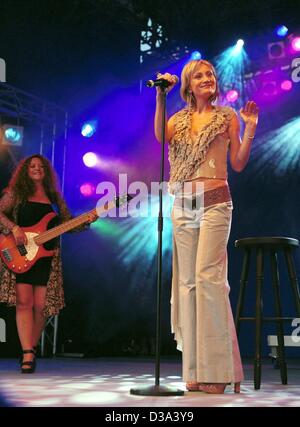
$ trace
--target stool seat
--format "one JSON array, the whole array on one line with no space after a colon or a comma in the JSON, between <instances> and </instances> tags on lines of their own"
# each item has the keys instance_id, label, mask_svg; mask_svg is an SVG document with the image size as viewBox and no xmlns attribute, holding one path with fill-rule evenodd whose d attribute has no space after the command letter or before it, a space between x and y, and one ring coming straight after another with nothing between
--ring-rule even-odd
<instances>
[{"instance_id":1,"label":"stool seat","mask_svg":"<svg viewBox=\"0 0 300 427\"><path fill-rule=\"evenodd\" d=\"M279 268L277 259L278 253L282 253L285 259L290 283L292 289L297 316L300 317L300 297L297 277L293 257L293 250L299 247L299 240L288 237L251 237L239 239L235 241L235 247L244 251L244 253L237 307L236 312L235 322L237 334L239 333L240 322L246 320L255 320L255 349L254 372L254 383L255 389L259 389L261 383L262 325L263 320L275 321L277 328L278 354L280 371L282 384L287 384L287 370L285 358L283 321L294 319L291 317L283 317L282 312L280 291ZM271 281L274 293L275 312L276 316L267 318L263 316L263 296L262 291L264 280L264 265L266 257L269 257L271 265ZM244 316L243 312L245 292L248 282L250 262L251 256L254 252L256 268L255 312L255 316Z\"/></svg>"},{"instance_id":2,"label":"stool seat","mask_svg":"<svg viewBox=\"0 0 300 427\"><path fill-rule=\"evenodd\" d=\"M299 247L299 242L297 239L286 237L252 237L246 238L239 239L235 241L235 248L257 247L263 247L267 249L283 249L288 247L293 248Z\"/></svg>"}]
</instances>

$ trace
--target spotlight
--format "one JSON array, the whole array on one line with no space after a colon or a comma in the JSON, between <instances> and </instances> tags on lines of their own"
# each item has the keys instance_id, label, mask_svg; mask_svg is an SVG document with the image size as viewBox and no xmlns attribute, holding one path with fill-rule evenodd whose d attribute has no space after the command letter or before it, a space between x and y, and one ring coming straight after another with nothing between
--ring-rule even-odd
<instances>
[{"instance_id":1,"label":"spotlight","mask_svg":"<svg viewBox=\"0 0 300 427\"><path fill-rule=\"evenodd\" d=\"M98 159L96 154L92 152L87 152L83 157L83 163L88 167L94 167L98 163Z\"/></svg>"},{"instance_id":2,"label":"spotlight","mask_svg":"<svg viewBox=\"0 0 300 427\"><path fill-rule=\"evenodd\" d=\"M286 36L288 32L288 28L284 25L281 25L276 28L276 34L280 37L284 37Z\"/></svg>"},{"instance_id":3,"label":"spotlight","mask_svg":"<svg viewBox=\"0 0 300 427\"><path fill-rule=\"evenodd\" d=\"M81 134L85 137L90 138L96 131L97 125L96 121L90 121L85 123L84 123L81 129Z\"/></svg>"},{"instance_id":4,"label":"spotlight","mask_svg":"<svg viewBox=\"0 0 300 427\"><path fill-rule=\"evenodd\" d=\"M275 59L284 58L285 56L285 49L284 42L280 41L281 42L277 42L269 43L268 46L268 55L269 59Z\"/></svg>"},{"instance_id":5,"label":"spotlight","mask_svg":"<svg viewBox=\"0 0 300 427\"><path fill-rule=\"evenodd\" d=\"M2 126L2 134L1 141L2 139L2 144L6 145L21 146L22 146L23 142L23 137L24 127L6 124Z\"/></svg>"},{"instance_id":6,"label":"spotlight","mask_svg":"<svg viewBox=\"0 0 300 427\"><path fill-rule=\"evenodd\" d=\"M238 99L239 95L237 91L235 90L231 90L227 92L226 97L227 101L231 103L235 102Z\"/></svg>"},{"instance_id":7,"label":"spotlight","mask_svg":"<svg viewBox=\"0 0 300 427\"><path fill-rule=\"evenodd\" d=\"M293 51L295 52L299 52L300 50L300 37L294 37L291 41L291 46Z\"/></svg>"},{"instance_id":8,"label":"spotlight","mask_svg":"<svg viewBox=\"0 0 300 427\"><path fill-rule=\"evenodd\" d=\"M244 45L244 41L241 39L239 39L233 47L232 50L231 55L234 56L238 56L242 51Z\"/></svg>"},{"instance_id":9,"label":"spotlight","mask_svg":"<svg viewBox=\"0 0 300 427\"><path fill-rule=\"evenodd\" d=\"M89 183L85 183L80 186L80 192L83 196L88 197L94 194L95 192L95 188L93 184Z\"/></svg>"},{"instance_id":10,"label":"spotlight","mask_svg":"<svg viewBox=\"0 0 300 427\"><path fill-rule=\"evenodd\" d=\"M200 52L198 51L193 51L191 54L190 59L193 60L200 60L202 56Z\"/></svg>"},{"instance_id":11,"label":"spotlight","mask_svg":"<svg viewBox=\"0 0 300 427\"><path fill-rule=\"evenodd\" d=\"M281 89L285 91L288 91L292 89L292 81L290 80L285 80L281 82Z\"/></svg>"}]
</instances>

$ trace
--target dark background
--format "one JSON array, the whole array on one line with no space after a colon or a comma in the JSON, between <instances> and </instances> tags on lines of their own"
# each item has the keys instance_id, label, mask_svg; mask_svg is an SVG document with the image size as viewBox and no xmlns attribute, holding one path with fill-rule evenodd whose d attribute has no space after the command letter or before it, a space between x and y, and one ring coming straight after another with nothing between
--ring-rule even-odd
<instances>
[{"instance_id":1,"label":"dark background","mask_svg":"<svg viewBox=\"0 0 300 427\"><path fill-rule=\"evenodd\" d=\"M0 4L1 27L0 34L0 57L5 59L7 66L7 83L65 108L71 116L71 136L78 131L81 120L93 111L102 98L108 104L116 93L128 92L135 101L139 99L139 80L168 65L167 57L175 46L188 46L191 50L199 48L206 59L212 58L242 37L257 48L252 50L256 68L267 52L265 40L272 41L274 28L282 23L293 30L299 28L300 2L295 0L261 2L256 0L248 1L219 0L201 1L165 1L15 0L2 0ZM114 236L85 233L80 236L66 235L63 241L63 255L67 306L62 312L59 319L58 351L81 352L88 356L117 355L151 355L154 349L156 268L155 259L136 258L126 269L119 258L118 235ZM229 278L233 311L236 305L242 255L234 247L235 238L260 235L281 235L299 238L299 162L279 176L274 163L261 174L258 167L259 154L252 157L246 170L240 175L230 171L229 179L235 208L229 246ZM286 102L281 102L261 113L258 135L276 128L299 114L299 86ZM166 39L153 57L140 68L139 59L140 32L144 30L149 17L162 26ZM87 201L79 198L74 190L78 185L73 163L82 148L75 144L69 148L67 163L67 182L65 196L75 214L94 206L95 200ZM163 333L162 354L177 355L169 327L170 259L166 259L163 279ZM143 154L142 138L144 126L137 124L137 142L120 141L109 151L119 158L130 159L135 165ZM14 322L14 310L0 306L0 317L7 320L7 344L0 344L1 354L13 356L17 353L18 343ZM17 150L12 155L1 150L0 179L1 189L5 188L14 164L25 153ZM243 355L252 355L254 346L254 329L252 325L242 325L240 342ZM283 304L288 315L294 315L294 309L283 264L281 260ZM135 120L135 113L121 104L111 104L113 118L126 114L129 123ZM272 311L273 298L269 281L269 270L266 264L265 309L267 315ZM147 158L133 176L147 182L158 177L148 175ZM246 312L253 313L255 304L253 287L248 293ZM152 100L152 109L143 119L151 133L154 105ZM34 137L28 151L35 152L38 146ZM275 332L272 325L266 325L265 335ZM296 261L298 276L300 267L298 251ZM291 327L287 324L286 334L291 334ZM110 177L107 171L99 180ZM148 148L158 154L158 147ZM299 135L293 144L299 144ZM120 127L120 135L125 129Z\"/></svg>"}]
</instances>

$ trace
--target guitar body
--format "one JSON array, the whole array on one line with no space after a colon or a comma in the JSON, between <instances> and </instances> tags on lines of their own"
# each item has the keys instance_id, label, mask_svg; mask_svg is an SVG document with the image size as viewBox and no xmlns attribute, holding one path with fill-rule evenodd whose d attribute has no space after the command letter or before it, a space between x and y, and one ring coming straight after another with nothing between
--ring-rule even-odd
<instances>
[{"instance_id":1,"label":"guitar body","mask_svg":"<svg viewBox=\"0 0 300 427\"><path fill-rule=\"evenodd\" d=\"M35 238L46 231L49 223L56 215L56 213L52 212L45 215L36 225L29 227L21 227L25 233L28 241L26 245L17 246L14 237L12 233L6 236L4 235L0 235L0 257L10 270L16 273L25 273L35 264L38 259L45 257L49 257L54 255L55 250L46 250L43 245L39 245L35 242Z\"/></svg>"}]
</instances>

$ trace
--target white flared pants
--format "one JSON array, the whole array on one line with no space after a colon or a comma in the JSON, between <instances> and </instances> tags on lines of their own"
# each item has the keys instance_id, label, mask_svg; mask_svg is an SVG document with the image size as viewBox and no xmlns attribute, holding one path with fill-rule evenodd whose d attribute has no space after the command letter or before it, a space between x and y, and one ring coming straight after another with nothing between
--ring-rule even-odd
<instances>
[{"instance_id":1,"label":"white flared pants","mask_svg":"<svg viewBox=\"0 0 300 427\"><path fill-rule=\"evenodd\" d=\"M184 209L175 200L172 213L173 233L173 271L172 294L172 329L175 334L176 340L180 335L180 342L178 347L182 349L183 373L183 380L187 382L196 382L219 383L238 382L243 379L243 372L238 344L229 298L230 289L227 279L227 245L230 231L232 214L232 202L219 203L205 208L200 212L192 207ZM188 201L185 206L189 205Z\"/></svg>"}]
</instances>

